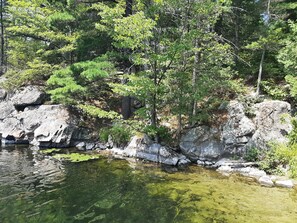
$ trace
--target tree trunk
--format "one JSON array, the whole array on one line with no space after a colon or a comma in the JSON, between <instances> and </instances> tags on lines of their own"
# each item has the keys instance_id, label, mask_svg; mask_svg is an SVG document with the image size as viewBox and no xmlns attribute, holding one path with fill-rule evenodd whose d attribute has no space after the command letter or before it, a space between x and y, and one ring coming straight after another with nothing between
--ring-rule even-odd
<instances>
[{"instance_id":1,"label":"tree trunk","mask_svg":"<svg viewBox=\"0 0 297 223\"><path fill-rule=\"evenodd\" d=\"M125 15L126 16L132 15L132 10L133 0L126 0Z\"/></svg>"},{"instance_id":2,"label":"tree trunk","mask_svg":"<svg viewBox=\"0 0 297 223\"><path fill-rule=\"evenodd\" d=\"M235 44L234 48L235 54L235 63L236 67L238 65L239 49L239 29L240 23L239 25L238 16L239 16L236 12L235 14L236 18L235 19L235 40L234 44Z\"/></svg>"},{"instance_id":3,"label":"tree trunk","mask_svg":"<svg viewBox=\"0 0 297 223\"><path fill-rule=\"evenodd\" d=\"M263 48L261 59L259 67L258 77L257 82L256 97L258 97L260 92L260 85L262 77L263 67L264 60L266 51L266 43ZM267 17L266 24L268 24L270 19L270 8L271 0L268 0L267 5L266 13Z\"/></svg>"},{"instance_id":4,"label":"tree trunk","mask_svg":"<svg viewBox=\"0 0 297 223\"><path fill-rule=\"evenodd\" d=\"M195 125L196 121L195 122L195 117L197 114L197 101L195 97L197 81L198 71L197 66L199 62L199 53L197 52L198 46L198 41L199 40L195 39L194 48L195 46L194 59L193 69L192 76L192 85L194 92L194 96L192 104L193 107L192 112L192 125Z\"/></svg>"},{"instance_id":5,"label":"tree trunk","mask_svg":"<svg viewBox=\"0 0 297 223\"><path fill-rule=\"evenodd\" d=\"M4 20L3 16L4 12L4 0L1 0L0 5L0 15L1 31L1 51L0 55L1 53L0 68L1 68L0 71L0 75L2 75L5 71L4 67L5 65L5 47L4 30L4 23L3 25Z\"/></svg>"},{"instance_id":6,"label":"tree trunk","mask_svg":"<svg viewBox=\"0 0 297 223\"><path fill-rule=\"evenodd\" d=\"M152 94L151 109L151 126L153 127L157 127L157 119L156 102L157 104L156 95L156 89L154 89ZM157 87L157 63L155 60L153 67L154 65L153 70L153 72L154 86ZM156 52L156 49L155 50Z\"/></svg>"},{"instance_id":7,"label":"tree trunk","mask_svg":"<svg viewBox=\"0 0 297 223\"><path fill-rule=\"evenodd\" d=\"M262 52L262 53L259 69L258 78L257 83L256 96L259 96L260 90L260 85L262 76L263 66L265 54L265 50L266 52L265 47Z\"/></svg>"},{"instance_id":8,"label":"tree trunk","mask_svg":"<svg viewBox=\"0 0 297 223\"><path fill-rule=\"evenodd\" d=\"M122 99L122 104L121 108L122 112L122 115L124 119L128 119L130 118L132 114L131 105L131 97L129 96L124 96ZM133 0L126 0L125 12L125 16L127 17L131 15L132 15L132 10ZM131 67L131 63L128 61L126 66L129 67ZM129 52L131 51L124 52L128 54L131 53ZM130 71L129 72L130 74Z\"/></svg>"}]
</instances>

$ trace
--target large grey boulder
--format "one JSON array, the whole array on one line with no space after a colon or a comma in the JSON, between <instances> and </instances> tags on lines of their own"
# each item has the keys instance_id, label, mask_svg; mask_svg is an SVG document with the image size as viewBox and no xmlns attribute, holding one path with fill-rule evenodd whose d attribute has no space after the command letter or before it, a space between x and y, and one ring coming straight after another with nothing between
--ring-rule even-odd
<instances>
[{"instance_id":1,"label":"large grey boulder","mask_svg":"<svg viewBox=\"0 0 297 223\"><path fill-rule=\"evenodd\" d=\"M219 158L223 153L223 145L220 140L220 134L219 129L215 128L211 128L207 126L201 126L191 129L182 136L179 145L182 152L186 157L193 161L202 160L215 160Z\"/></svg>"},{"instance_id":2,"label":"large grey boulder","mask_svg":"<svg viewBox=\"0 0 297 223\"><path fill-rule=\"evenodd\" d=\"M225 154L232 154L241 155L245 153L246 145L250 140L256 129L256 127L252 120L248 118L245 114L243 105L237 101L231 101L227 107L228 113L228 118L226 122L222 127L222 140L224 144L224 148Z\"/></svg>"},{"instance_id":3,"label":"large grey boulder","mask_svg":"<svg viewBox=\"0 0 297 223\"><path fill-rule=\"evenodd\" d=\"M254 113L254 118L249 118L245 113L245 108L243 104L237 101L231 101L227 107L227 120L219 127L200 126L189 130L181 137L180 144L180 149L185 156L192 160L205 165L207 161L213 162L222 157L243 157L249 148L268 149L271 142L277 142L284 143L288 141L287 134L292 130L292 126L290 122L290 112L291 108L289 103L282 101L266 101L254 105L251 109Z\"/></svg>"},{"instance_id":4,"label":"large grey boulder","mask_svg":"<svg viewBox=\"0 0 297 223\"><path fill-rule=\"evenodd\" d=\"M249 147L253 147L261 149L267 149L270 142L275 142L284 143L288 142L287 134L292 131L292 126L290 122L290 117L291 107L289 103L282 101L264 101L266 102L259 103L254 105L255 115L254 122L256 126L256 130L252 137L252 139L249 144Z\"/></svg>"},{"instance_id":5,"label":"large grey boulder","mask_svg":"<svg viewBox=\"0 0 297 223\"><path fill-rule=\"evenodd\" d=\"M150 161L157 162L164 164L171 165L175 166L176 165L189 163L190 161L183 155L177 153L171 149L167 147L153 142L147 135L142 135L144 136L134 136L131 140L127 147L123 150L122 155L128 157L133 157L142 159Z\"/></svg>"},{"instance_id":6,"label":"large grey boulder","mask_svg":"<svg viewBox=\"0 0 297 223\"><path fill-rule=\"evenodd\" d=\"M38 106L28 107L22 112L17 113L8 118L4 119L0 124L0 133L2 133L2 139L9 142L22 143L26 142L32 144L43 147L67 147L70 145L73 134L77 131L77 118L72 115L71 111L67 108L63 106L59 105L42 105Z\"/></svg>"},{"instance_id":7,"label":"large grey boulder","mask_svg":"<svg viewBox=\"0 0 297 223\"><path fill-rule=\"evenodd\" d=\"M36 105L40 105L45 101L45 97L46 97L45 93L42 91L36 86L26 86L16 91L10 99L10 100L13 104L17 110L24 110L25 107Z\"/></svg>"}]
</instances>

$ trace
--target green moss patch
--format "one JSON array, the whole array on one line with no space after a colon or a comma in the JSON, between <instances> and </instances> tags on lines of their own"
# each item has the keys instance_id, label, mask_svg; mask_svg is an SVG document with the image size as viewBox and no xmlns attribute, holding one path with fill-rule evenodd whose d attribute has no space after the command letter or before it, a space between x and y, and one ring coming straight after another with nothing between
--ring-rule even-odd
<instances>
[{"instance_id":1,"label":"green moss patch","mask_svg":"<svg viewBox=\"0 0 297 223\"><path fill-rule=\"evenodd\" d=\"M99 159L99 154L85 154L75 153L72 153L68 154L57 154L52 157L59 160L67 160L71 162L82 162L90 160Z\"/></svg>"},{"instance_id":2,"label":"green moss patch","mask_svg":"<svg viewBox=\"0 0 297 223\"><path fill-rule=\"evenodd\" d=\"M61 150L62 149L53 148L49 148L51 149L40 150L40 153L48 155L54 153L60 152Z\"/></svg>"}]
</instances>

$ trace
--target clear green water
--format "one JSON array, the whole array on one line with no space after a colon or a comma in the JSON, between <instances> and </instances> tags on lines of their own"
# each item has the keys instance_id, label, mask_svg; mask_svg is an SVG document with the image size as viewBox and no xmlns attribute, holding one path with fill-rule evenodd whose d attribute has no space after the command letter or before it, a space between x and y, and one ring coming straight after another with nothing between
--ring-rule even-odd
<instances>
[{"instance_id":1,"label":"clear green water","mask_svg":"<svg viewBox=\"0 0 297 223\"><path fill-rule=\"evenodd\" d=\"M255 183L239 177L224 177L214 171L206 170L193 166L186 170L172 173L162 171L160 166L152 164L130 164L126 161L120 160L113 160L105 158L81 163L62 163L44 157L26 147L9 147L0 149L0 223L29 223L34 222L39 223L74 222L72 223L93 222L144 223L148 222L165 223L177 222L184 223L190 222L209 223L229 222L240 223L246 222L257 223L287 223L297 223L297 191L293 189L270 188L260 187Z\"/></svg>"}]
</instances>

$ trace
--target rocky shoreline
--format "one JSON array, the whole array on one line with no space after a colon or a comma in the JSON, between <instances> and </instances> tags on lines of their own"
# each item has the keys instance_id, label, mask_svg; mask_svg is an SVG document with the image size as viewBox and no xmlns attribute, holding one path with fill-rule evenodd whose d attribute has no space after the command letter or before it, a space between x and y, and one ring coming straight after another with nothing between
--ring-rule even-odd
<instances>
[{"instance_id":1,"label":"rocky shoreline","mask_svg":"<svg viewBox=\"0 0 297 223\"><path fill-rule=\"evenodd\" d=\"M112 155L124 158L129 157L175 166L193 163L210 168L215 168L224 174L239 174L256 179L262 186L278 186L290 188L297 184L292 180L285 180L281 177L269 176L263 171L257 169L255 164L234 160L234 157L242 159L250 148L256 148L262 150L270 149L268 145L271 141L282 142L287 142L286 136L292 129L290 122L290 113L291 107L289 103L282 101L265 101L254 104L248 107L239 101L231 101L225 106L221 105L223 120L215 126L199 126L186 130L180 139L179 148L171 148L165 145L156 143L144 134L132 137L128 145L122 148L116 148L111 138L107 143L93 142L91 138L92 133L91 129L82 128L79 124L81 120L80 115L69 107L58 105L51 105L45 104L46 96L38 86L28 86L11 93L0 88L0 135L2 144L31 144L41 148L62 148L75 146L80 150L92 150L101 151L105 150Z\"/></svg>"}]
</instances>

